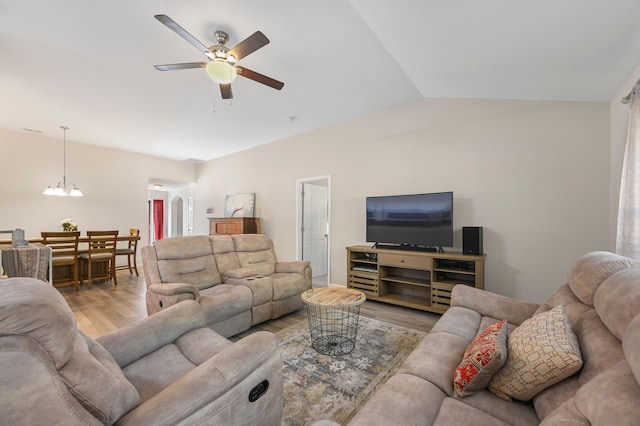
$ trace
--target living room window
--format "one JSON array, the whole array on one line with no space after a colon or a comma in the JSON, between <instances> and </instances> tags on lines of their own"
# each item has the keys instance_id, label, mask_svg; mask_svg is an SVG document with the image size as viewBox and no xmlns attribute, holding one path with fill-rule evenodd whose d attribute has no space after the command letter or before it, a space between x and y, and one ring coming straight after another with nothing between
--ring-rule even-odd
<instances>
[{"instance_id":1,"label":"living room window","mask_svg":"<svg viewBox=\"0 0 640 426\"><path fill-rule=\"evenodd\" d=\"M640 79L635 85L630 94L621 101L630 103L630 113L620 190L616 244L616 252L621 255L640 260L640 92Z\"/></svg>"}]
</instances>

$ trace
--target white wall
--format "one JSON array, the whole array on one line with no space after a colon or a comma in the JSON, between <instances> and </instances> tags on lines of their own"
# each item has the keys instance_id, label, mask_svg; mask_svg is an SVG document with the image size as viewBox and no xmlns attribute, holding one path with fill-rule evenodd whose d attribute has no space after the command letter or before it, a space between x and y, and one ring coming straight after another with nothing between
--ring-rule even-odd
<instances>
[{"instance_id":1,"label":"white wall","mask_svg":"<svg viewBox=\"0 0 640 426\"><path fill-rule=\"evenodd\" d=\"M195 191L195 233L206 234L209 228L204 209L214 206L214 217L223 215L225 195L247 192L256 192L256 215L261 217L263 229L274 241L278 258L284 260L295 259L295 183L297 179L325 175L332 176L331 282L346 285L346 246L365 243L365 196L453 190L454 196L455 250L461 250L461 226L484 226L484 250L487 254L486 289L506 295L541 302L566 281L568 269L577 256L592 250L612 250L609 234L610 214L609 104L603 103L458 100L432 100L426 99L197 165L198 173Z\"/></svg>"},{"instance_id":2,"label":"white wall","mask_svg":"<svg viewBox=\"0 0 640 426\"><path fill-rule=\"evenodd\" d=\"M67 137L67 181L77 184L85 194L83 198L42 196L43 189L51 182L62 180L63 170L63 140L25 133L0 130L0 173L2 180L0 187L0 229L24 228L27 237L40 237L40 231L60 231L60 221L65 218L72 218L77 222L81 231L105 229L118 229L121 234L128 234L130 227L141 228L141 245L145 245L148 240L148 183L150 177L186 182L195 182L195 168L192 164L72 142Z\"/></svg>"}]
</instances>

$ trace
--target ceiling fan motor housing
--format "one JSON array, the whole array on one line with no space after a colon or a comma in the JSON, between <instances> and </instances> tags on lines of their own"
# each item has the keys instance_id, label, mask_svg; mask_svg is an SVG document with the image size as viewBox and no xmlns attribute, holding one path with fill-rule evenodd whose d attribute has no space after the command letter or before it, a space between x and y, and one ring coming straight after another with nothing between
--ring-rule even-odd
<instances>
[{"instance_id":1,"label":"ceiling fan motor housing","mask_svg":"<svg viewBox=\"0 0 640 426\"><path fill-rule=\"evenodd\" d=\"M159 21L209 58L210 62L194 62L174 64L155 65L154 67L160 71L181 70L186 69L205 68L210 78L219 84L223 99L233 99L230 84L239 74L246 78L268 86L277 90L281 90L284 83L235 64L252 53L268 44L269 40L262 32L257 31L230 49L225 46L229 38L228 34L223 31L214 31L214 36L218 44L207 47L185 30L173 20L166 15L153 15Z\"/></svg>"}]
</instances>

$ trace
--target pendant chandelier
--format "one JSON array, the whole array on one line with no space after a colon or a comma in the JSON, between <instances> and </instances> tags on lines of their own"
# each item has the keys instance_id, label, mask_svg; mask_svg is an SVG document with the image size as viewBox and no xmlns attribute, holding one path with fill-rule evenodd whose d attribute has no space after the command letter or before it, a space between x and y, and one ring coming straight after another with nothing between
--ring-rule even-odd
<instances>
[{"instance_id":1,"label":"pendant chandelier","mask_svg":"<svg viewBox=\"0 0 640 426\"><path fill-rule=\"evenodd\" d=\"M83 195L79 188L74 184L70 182L67 186L66 179L66 132L69 128L65 126L59 126L64 130L63 161L63 180L56 183L53 183L47 186L43 193L45 195L61 196L65 196L82 197Z\"/></svg>"}]
</instances>

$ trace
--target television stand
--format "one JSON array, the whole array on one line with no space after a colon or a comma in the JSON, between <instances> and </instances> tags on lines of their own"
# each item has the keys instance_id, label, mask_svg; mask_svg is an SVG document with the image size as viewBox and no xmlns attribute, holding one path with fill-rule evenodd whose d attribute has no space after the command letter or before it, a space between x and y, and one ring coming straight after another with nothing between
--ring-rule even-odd
<instances>
[{"instance_id":1,"label":"television stand","mask_svg":"<svg viewBox=\"0 0 640 426\"><path fill-rule=\"evenodd\" d=\"M453 252L440 253L424 251L410 246L397 246L383 247L379 245L375 248L368 246L355 246L347 247L347 271L348 287L359 290L366 294L367 299L438 313L443 313L449 308L452 288L456 285L466 285L480 289L484 289L484 265L485 255L469 255Z\"/></svg>"},{"instance_id":2,"label":"television stand","mask_svg":"<svg viewBox=\"0 0 640 426\"><path fill-rule=\"evenodd\" d=\"M441 247L416 246L410 245L405 244L401 245L383 244L375 243L372 248L375 249L400 250L408 250L426 252L434 252L432 253L440 252L442 253L443 251Z\"/></svg>"}]
</instances>

